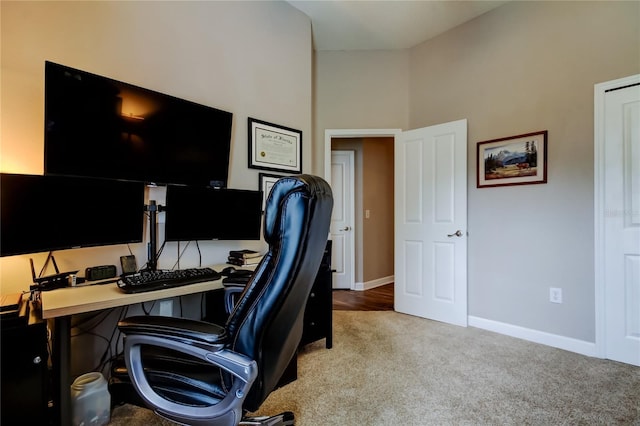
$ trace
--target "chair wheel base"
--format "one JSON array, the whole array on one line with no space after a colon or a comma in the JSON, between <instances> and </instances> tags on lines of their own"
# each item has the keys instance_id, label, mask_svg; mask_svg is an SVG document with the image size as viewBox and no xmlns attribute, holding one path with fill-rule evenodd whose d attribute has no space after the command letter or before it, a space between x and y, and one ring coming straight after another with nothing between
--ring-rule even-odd
<instances>
[{"instance_id":1,"label":"chair wheel base","mask_svg":"<svg viewBox=\"0 0 640 426\"><path fill-rule=\"evenodd\" d=\"M294 414L287 411L271 417L266 416L260 417L245 417L240 421L239 425L242 426L293 426L295 423Z\"/></svg>"}]
</instances>

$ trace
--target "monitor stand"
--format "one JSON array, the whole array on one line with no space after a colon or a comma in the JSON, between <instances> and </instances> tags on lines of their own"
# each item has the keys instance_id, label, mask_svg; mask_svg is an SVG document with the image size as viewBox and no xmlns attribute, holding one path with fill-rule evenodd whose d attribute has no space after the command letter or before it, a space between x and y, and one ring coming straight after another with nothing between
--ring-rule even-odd
<instances>
[{"instance_id":1,"label":"monitor stand","mask_svg":"<svg viewBox=\"0 0 640 426\"><path fill-rule=\"evenodd\" d=\"M157 261L158 257L157 248L157 213L164 210L163 206L157 205L155 200L149 200L149 205L145 205L145 211L149 211L149 233L150 239L148 249L148 256L147 269L153 271L157 270Z\"/></svg>"}]
</instances>

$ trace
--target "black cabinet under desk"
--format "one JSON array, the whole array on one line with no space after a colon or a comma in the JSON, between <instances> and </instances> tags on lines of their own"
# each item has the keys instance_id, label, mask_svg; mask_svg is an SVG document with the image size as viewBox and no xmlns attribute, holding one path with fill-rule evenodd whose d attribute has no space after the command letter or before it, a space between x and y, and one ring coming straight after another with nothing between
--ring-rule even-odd
<instances>
[{"instance_id":1,"label":"black cabinet under desk","mask_svg":"<svg viewBox=\"0 0 640 426\"><path fill-rule=\"evenodd\" d=\"M1 382L1 394L0 425L48 425L49 378L48 370L47 330L46 322L36 318L28 313L23 317L12 317L4 313L0 316L1 334L1 366L0 370ZM21 302L28 305L28 301Z\"/></svg>"},{"instance_id":2,"label":"black cabinet under desk","mask_svg":"<svg viewBox=\"0 0 640 426\"><path fill-rule=\"evenodd\" d=\"M305 309L303 333L300 345L302 346L324 338L326 339L326 348L332 348L332 279L331 260L332 242L330 239L327 243L320 266Z\"/></svg>"}]
</instances>

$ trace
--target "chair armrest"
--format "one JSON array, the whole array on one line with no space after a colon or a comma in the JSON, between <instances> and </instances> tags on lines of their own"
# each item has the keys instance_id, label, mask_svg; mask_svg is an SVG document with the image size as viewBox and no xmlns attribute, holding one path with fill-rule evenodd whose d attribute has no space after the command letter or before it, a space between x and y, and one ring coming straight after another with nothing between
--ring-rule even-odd
<instances>
[{"instance_id":1,"label":"chair armrest","mask_svg":"<svg viewBox=\"0 0 640 426\"><path fill-rule=\"evenodd\" d=\"M214 324L178 318L146 316L139 316L122 321L118 325L126 335L124 353L125 360L133 385L146 404L161 416L183 423L188 418L191 425L220 425L237 424L242 416L242 404L257 375L257 365L255 361L243 355L224 348L224 329ZM145 345L162 347L186 354L219 367L234 376L231 387L225 397L216 404L207 406L195 406L182 404L166 399L155 391L145 374L141 349Z\"/></svg>"},{"instance_id":2,"label":"chair armrest","mask_svg":"<svg viewBox=\"0 0 640 426\"><path fill-rule=\"evenodd\" d=\"M236 302L235 297L236 294L241 294L244 290L246 286L245 284L237 283L223 283L224 291L224 296L225 310L227 314L231 314L234 308Z\"/></svg>"},{"instance_id":3,"label":"chair armrest","mask_svg":"<svg viewBox=\"0 0 640 426\"><path fill-rule=\"evenodd\" d=\"M187 319L174 317L154 316L133 316L120 321L118 324L119 329L127 335L142 334L176 338L190 340L196 343L203 343L213 345L220 345L225 343L226 339L226 333L224 328L218 325L201 321Z\"/></svg>"}]
</instances>

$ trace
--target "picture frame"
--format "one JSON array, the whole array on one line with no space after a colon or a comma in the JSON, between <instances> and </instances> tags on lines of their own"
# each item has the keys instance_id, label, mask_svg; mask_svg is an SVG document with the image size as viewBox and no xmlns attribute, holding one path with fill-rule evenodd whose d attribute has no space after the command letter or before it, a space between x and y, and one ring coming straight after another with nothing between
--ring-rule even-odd
<instances>
[{"instance_id":1,"label":"picture frame","mask_svg":"<svg viewBox=\"0 0 640 426\"><path fill-rule=\"evenodd\" d=\"M547 130L490 140L477 143L477 188L518 185L539 184L547 183Z\"/></svg>"},{"instance_id":2,"label":"picture frame","mask_svg":"<svg viewBox=\"0 0 640 426\"><path fill-rule=\"evenodd\" d=\"M259 169L282 172L297 173L302 173L302 131L249 117L248 120L248 144L249 142L248 165L249 168Z\"/></svg>"},{"instance_id":3,"label":"picture frame","mask_svg":"<svg viewBox=\"0 0 640 426\"><path fill-rule=\"evenodd\" d=\"M281 175L263 173L259 173L259 190L263 192L262 209L263 213L265 208L267 198L270 192L272 187L278 179L279 179L285 176Z\"/></svg>"}]
</instances>

